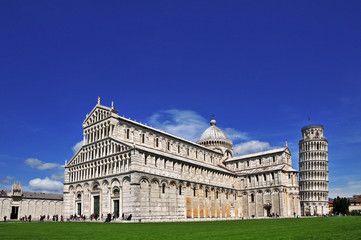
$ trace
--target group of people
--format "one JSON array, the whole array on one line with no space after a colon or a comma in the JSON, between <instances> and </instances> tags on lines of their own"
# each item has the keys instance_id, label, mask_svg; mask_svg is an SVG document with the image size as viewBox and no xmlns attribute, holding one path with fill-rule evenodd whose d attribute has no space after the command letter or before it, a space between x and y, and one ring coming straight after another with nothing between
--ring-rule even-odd
<instances>
[{"instance_id":1,"label":"group of people","mask_svg":"<svg viewBox=\"0 0 361 240\"><path fill-rule=\"evenodd\" d=\"M86 215L81 215L73 214L75 215L70 215L70 220L78 221L81 220L85 221L86 219Z\"/></svg>"},{"instance_id":2,"label":"group of people","mask_svg":"<svg viewBox=\"0 0 361 240\"><path fill-rule=\"evenodd\" d=\"M280 217L279 216L278 213L274 214L276 213L271 213L269 217L276 218Z\"/></svg>"},{"instance_id":3,"label":"group of people","mask_svg":"<svg viewBox=\"0 0 361 240\"><path fill-rule=\"evenodd\" d=\"M25 216L20 218L19 220L21 221L28 222L26 221L31 222L32 216L31 215L27 216L25 214ZM6 218L5 216L4 218Z\"/></svg>"},{"instance_id":4,"label":"group of people","mask_svg":"<svg viewBox=\"0 0 361 240\"><path fill-rule=\"evenodd\" d=\"M132 218L132 214L127 215L129 214L124 214L123 212L122 216L122 220L126 220L130 221Z\"/></svg>"}]
</instances>

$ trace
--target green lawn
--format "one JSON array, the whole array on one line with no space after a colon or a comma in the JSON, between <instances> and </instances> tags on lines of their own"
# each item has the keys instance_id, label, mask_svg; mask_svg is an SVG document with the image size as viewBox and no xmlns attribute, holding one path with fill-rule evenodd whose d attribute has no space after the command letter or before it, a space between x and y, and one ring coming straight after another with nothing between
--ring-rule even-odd
<instances>
[{"instance_id":1,"label":"green lawn","mask_svg":"<svg viewBox=\"0 0 361 240\"><path fill-rule=\"evenodd\" d=\"M38 223L40 222L26 223L15 222L0 223L0 240L15 239L92 239L96 240L105 239L156 239L160 240L169 239L259 239L361 239L361 217L329 217L327 218L282 219L249 220L206 222L170 223L97 223L83 223L79 222L61 223Z\"/></svg>"}]
</instances>

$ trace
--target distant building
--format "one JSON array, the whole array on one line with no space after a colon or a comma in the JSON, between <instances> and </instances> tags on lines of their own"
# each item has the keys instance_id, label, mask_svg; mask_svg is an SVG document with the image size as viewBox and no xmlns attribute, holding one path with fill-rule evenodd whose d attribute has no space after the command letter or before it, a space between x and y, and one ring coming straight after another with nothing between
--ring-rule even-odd
<instances>
[{"instance_id":1,"label":"distant building","mask_svg":"<svg viewBox=\"0 0 361 240\"><path fill-rule=\"evenodd\" d=\"M355 195L354 194L353 199L350 200L349 211L350 212L354 210L356 210L361 211L361 195Z\"/></svg>"},{"instance_id":2,"label":"distant building","mask_svg":"<svg viewBox=\"0 0 361 240\"><path fill-rule=\"evenodd\" d=\"M292 166L291 153L287 146L263 152L233 157L233 144L222 130L217 127L214 118L197 142L193 142L126 118L119 116L117 110L101 105L98 99L98 103L86 117L83 123L84 144L65 166L63 216L67 218L74 213L88 216L93 214L106 216L110 212L117 217L132 214L134 220L159 221L168 221L194 219L240 218L267 217L274 213L282 217L292 217L300 214L300 205L298 177L297 172Z\"/></svg>"},{"instance_id":3,"label":"distant building","mask_svg":"<svg viewBox=\"0 0 361 240\"><path fill-rule=\"evenodd\" d=\"M312 216L317 215L325 215L329 214L328 193L328 140L323 136L324 130L323 126L319 125L304 126L301 131L303 137L299 144L299 177L301 204L301 211L302 215L308 215Z\"/></svg>"},{"instance_id":4,"label":"distant building","mask_svg":"<svg viewBox=\"0 0 361 240\"><path fill-rule=\"evenodd\" d=\"M61 194L44 193L30 192L22 192L21 184L14 183L11 191L0 190L0 216L4 217L5 216L9 219L18 219L22 217L31 215L33 220L39 220L41 215L50 216L56 215L61 216L62 210L63 195Z\"/></svg>"}]
</instances>

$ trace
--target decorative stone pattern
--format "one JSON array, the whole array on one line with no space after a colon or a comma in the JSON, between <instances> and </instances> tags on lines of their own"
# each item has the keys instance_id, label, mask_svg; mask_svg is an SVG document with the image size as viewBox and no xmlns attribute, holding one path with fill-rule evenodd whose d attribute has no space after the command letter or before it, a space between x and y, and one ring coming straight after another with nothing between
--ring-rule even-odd
<instances>
[{"instance_id":1,"label":"decorative stone pattern","mask_svg":"<svg viewBox=\"0 0 361 240\"><path fill-rule=\"evenodd\" d=\"M325 215L329 214L328 197L328 140L323 136L324 128L320 125L305 126L301 131L303 138L299 143L299 179L300 185L301 207L301 211L303 215Z\"/></svg>"},{"instance_id":2,"label":"decorative stone pattern","mask_svg":"<svg viewBox=\"0 0 361 240\"><path fill-rule=\"evenodd\" d=\"M199 219L228 219L246 217L265 217L272 213L285 217L300 215L297 172L292 168L291 155L287 146L279 149L246 156L233 157L233 144L215 124L215 120L211 121L211 131L205 132L204 137L195 143L129 119L118 116L118 111L100 104L100 101L83 122L84 136L84 145L65 166L63 215L67 217L75 213L87 215L96 214L105 216L109 213L113 213L117 216L132 214L134 220L151 221L179 221Z\"/></svg>"}]
</instances>

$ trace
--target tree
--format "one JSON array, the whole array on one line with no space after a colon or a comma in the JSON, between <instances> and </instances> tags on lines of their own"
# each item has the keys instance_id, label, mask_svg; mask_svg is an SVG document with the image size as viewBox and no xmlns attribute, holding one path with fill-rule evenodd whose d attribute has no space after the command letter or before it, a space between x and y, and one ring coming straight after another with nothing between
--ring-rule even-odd
<instances>
[{"instance_id":1,"label":"tree","mask_svg":"<svg viewBox=\"0 0 361 240\"><path fill-rule=\"evenodd\" d=\"M337 198L334 199L333 206L333 212L336 214L344 214L348 213L348 210L350 203L349 199L345 198L340 198L338 195Z\"/></svg>"}]
</instances>

